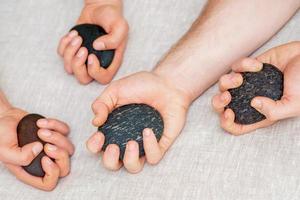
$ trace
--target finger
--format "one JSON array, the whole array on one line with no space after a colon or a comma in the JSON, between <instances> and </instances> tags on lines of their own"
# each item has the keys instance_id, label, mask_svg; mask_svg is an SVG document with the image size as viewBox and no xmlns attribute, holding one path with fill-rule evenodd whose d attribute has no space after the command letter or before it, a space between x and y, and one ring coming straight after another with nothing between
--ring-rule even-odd
<instances>
[{"instance_id":1,"label":"finger","mask_svg":"<svg viewBox=\"0 0 300 200\"><path fill-rule=\"evenodd\" d=\"M142 169L144 165L145 159L144 157L140 158L139 157L139 146L137 142L135 141L130 141L126 144L126 148L124 157L123 162L124 166L128 171L129 172L134 174L140 172Z\"/></svg>"},{"instance_id":2,"label":"finger","mask_svg":"<svg viewBox=\"0 0 300 200\"><path fill-rule=\"evenodd\" d=\"M40 119L37 121L37 125L39 128L48 129L58 132L65 135L68 135L70 130L69 126L65 123L59 120L50 118L42 118L44 119Z\"/></svg>"},{"instance_id":3,"label":"finger","mask_svg":"<svg viewBox=\"0 0 300 200\"><path fill-rule=\"evenodd\" d=\"M229 104L231 100L231 96L229 92L227 91L224 92L220 94L215 95L212 100L212 105L214 109L217 113L221 113L224 112L224 108Z\"/></svg>"},{"instance_id":4,"label":"finger","mask_svg":"<svg viewBox=\"0 0 300 200\"><path fill-rule=\"evenodd\" d=\"M112 62L108 68L106 69L100 66L100 63L97 57L94 55L93 54L89 55L88 60L88 74L97 81L102 84L108 84L113 78L116 73L120 67L122 62L125 49L126 45L126 41L125 41L116 49L114 57Z\"/></svg>"},{"instance_id":5,"label":"finger","mask_svg":"<svg viewBox=\"0 0 300 200\"><path fill-rule=\"evenodd\" d=\"M55 162L59 168L60 173L60 177L64 177L68 175L70 171L70 162L69 155L67 151L54 145L48 144L46 144L44 150L47 155L48 156L53 159L55 160Z\"/></svg>"},{"instance_id":6,"label":"finger","mask_svg":"<svg viewBox=\"0 0 300 200\"><path fill-rule=\"evenodd\" d=\"M95 133L90 137L86 143L87 148L90 152L95 154L100 152L102 149L102 147L104 143L105 139L104 135L100 132L97 132Z\"/></svg>"},{"instance_id":7,"label":"finger","mask_svg":"<svg viewBox=\"0 0 300 200\"><path fill-rule=\"evenodd\" d=\"M21 167L9 164L6 164L6 165L10 172L16 176L16 178L25 183L39 189L47 191L51 191L56 187L59 177L59 168L49 157L45 156L42 159L42 167L45 172L45 176L42 178L33 176L29 174Z\"/></svg>"},{"instance_id":8,"label":"finger","mask_svg":"<svg viewBox=\"0 0 300 200\"><path fill-rule=\"evenodd\" d=\"M72 143L63 135L57 132L48 130L49 129L39 129L38 131L38 135L41 139L47 143L50 143L55 145L67 151L69 155L73 155L74 151L74 147Z\"/></svg>"},{"instance_id":9,"label":"finger","mask_svg":"<svg viewBox=\"0 0 300 200\"><path fill-rule=\"evenodd\" d=\"M294 41L289 43L288 43L278 46L267 51L257 57L257 60L259 60L262 62L266 63L270 63L274 65L282 71L284 71L286 67L290 62L292 60L297 56L299 55L300 51L300 42L298 41Z\"/></svg>"},{"instance_id":10,"label":"finger","mask_svg":"<svg viewBox=\"0 0 300 200\"><path fill-rule=\"evenodd\" d=\"M74 73L74 74L78 81L82 84L87 84L89 83L93 80L92 77L90 77L87 71L86 62L88 55L88 51L85 47L81 47L77 53L74 57L72 61L72 69Z\"/></svg>"},{"instance_id":11,"label":"finger","mask_svg":"<svg viewBox=\"0 0 300 200\"><path fill-rule=\"evenodd\" d=\"M0 157L2 162L11 164L16 165L26 166L30 164L35 157L43 150L43 145L39 142L32 142L34 143L27 144L20 148L21 147L16 146L8 148L9 147L0 147Z\"/></svg>"},{"instance_id":12,"label":"finger","mask_svg":"<svg viewBox=\"0 0 300 200\"><path fill-rule=\"evenodd\" d=\"M226 90L236 88L240 86L241 86L243 82L243 78L241 74L232 72L234 73L227 74L222 76L219 81L219 89L221 92L228 91Z\"/></svg>"},{"instance_id":13,"label":"finger","mask_svg":"<svg viewBox=\"0 0 300 200\"><path fill-rule=\"evenodd\" d=\"M127 37L128 31L128 25L126 21L122 20L120 20L120 21L116 23L111 27L111 31L106 35L100 37L94 41L93 45L94 49L99 50L107 50L114 49L118 48Z\"/></svg>"},{"instance_id":14,"label":"finger","mask_svg":"<svg viewBox=\"0 0 300 200\"><path fill-rule=\"evenodd\" d=\"M100 96L96 99L92 105L92 109L95 115L94 119L93 120L93 125L97 127L103 124L107 120L108 114L112 112L117 103L117 97L113 94L115 94L115 89L113 89L117 87L112 87L108 86Z\"/></svg>"},{"instance_id":15,"label":"finger","mask_svg":"<svg viewBox=\"0 0 300 200\"><path fill-rule=\"evenodd\" d=\"M73 70L72 61L75 55L79 49L82 43L82 38L80 36L76 36L76 38L75 36L66 48L65 47L64 58L64 65L65 69L72 68L72 72Z\"/></svg>"},{"instance_id":16,"label":"finger","mask_svg":"<svg viewBox=\"0 0 300 200\"><path fill-rule=\"evenodd\" d=\"M143 130L143 142L144 146L145 154L146 159L149 164L154 165L158 163L161 159L163 155L161 151L160 147L157 141L156 137L151 129L147 128Z\"/></svg>"},{"instance_id":17,"label":"finger","mask_svg":"<svg viewBox=\"0 0 300 200\"><path fill-rule=\"evenodd\" d=\"M72 40L74 37L78 36L78 32L74 30L73 30L66 35L60 40L59 45L57 51L58 54L63 57L64 56L64 52L66 48Z\"/></svg>"},{"instance_id":18,"label":"finger","mask_svg":"<svg viewBox=\"0 0 300 200\"><path fill-rule=\"evenodd\" d=\"M232 65L232 70L236 72L256 72L261 71L263 67L263 63L253 58L251 58L247 57L249 58L244 58L238 61Z\"/></svg>"},{"instance_id":19,"label":"finger","mask_svg":"<svg viewBox=\"0 0 300 200\"><path fill-rule=\"evenodd\" d=\"M234 112L230 109L226 109L224 113L222 114L221 115L221 126L223 129L236 136L242 135L248 133L257 129L262 128L268 126L272 124L273 123L267 120L264 120L260 122L249 125L244 125L235 123L234 121L235 117Z\"/></svg>"},{"instance_id":20,"label":"finger","mask_svg":"<svg viewBox=\"0 0 300 200\"><path fill-rule=\"evenodd\" d=\"M186 112L185 108L181 109L182 108L172 108L166 109L158 108L158 110L160 110L165 111L161 113L164 121L164 128L163 133L158 143L160 151L161 152L157 161L152 164L155 164L159 162L178 136L184 126L186 117ZM172 113L177 113L177 116L173 116L169 117L170 113L169 109L172 110Z\"/></svg>"},{"instance_id":21,"label":"finger","mask_svg":"<svg viewBox=\"0 0 300 200\"><path fill-rule=\"evenodd\" d=\"M265 97L255 97L251 102L251 106L264 115L265 115L268 120L272 121L276 121L287 118L297 116L297 109L294 108L300 107L298 105L288 99L284 97L280 100L279 101L275 101L269 98Z\"/></svg>"},{"instance_id":22,"label":"finger","mask_svg":"<svg viewBox=\"0 0 300 200\"><path fill-rule=\"evenodd\" d=\"M122 164L120 160L119 159L120 152L119 147L115 144L111 144L107 146L103 154L102 158L102 162L105 167L106 168L110 170L115 171L121 168L122 166Z\"/></svg>"}]
</instances>

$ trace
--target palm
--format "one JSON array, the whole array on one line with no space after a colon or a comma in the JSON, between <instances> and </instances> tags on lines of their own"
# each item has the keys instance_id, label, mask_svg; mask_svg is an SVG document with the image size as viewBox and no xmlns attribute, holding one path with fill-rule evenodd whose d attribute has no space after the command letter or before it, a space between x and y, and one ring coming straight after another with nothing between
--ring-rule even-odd
<instances>
[{"instance_id":1,"label":"palm","mask_svg":"<svg viewBox=\"0 0 300 200\"><path fill-rule=\"evenodd\" d=\"M83 9L77 23L79 24L86 23L96 24L102 27L107 31L112 24L113 23L111 23L113 19L117 19L118 16L119 18L119 12L115 12L117 8L116 8L113 6L103 5L105 6L92 5L88 5L83 8Z\"/></svg>"},{"instance_id":2,"label":"palm","mask_svg":"<svg viewBox=\"0 0 300 200\"><path fill-rule=\"evenodd\" d=\"M106 89L104 93L106 93L114 99L115 103L114 107L116 107L132 103L142 103L147 104L157 109L161 114L163 118L164 122L165 129L162 137L168 138L168 144L171 144L176 137L180 132L184 125L185 121L186 114L188 107L187 101L183 97L180 92L175 90L167 84L160 78L152 73L146 72L140 72L127 77L114 82Z\"/></svg>"},{"instance_id":3,"label":"palm","mask_svg":"<svg viewBox=\"0 0 300 200\"><path fill-rule=\"evenodd\" d=\"M300 79L298 75L300 72L299 64L300 65L300 42L293 42L291 43L276 47L262 54L255 59L249 58L243 59L234 64L233 69L234 73L228 75L224 75L220 80L220 88L223 93L215 96L213 100L213 104L216 109L221 115L221 126L226 130L234 134L238 135L252 131L256 129L268 126L281 119L298 116L300 112L299 102L300 98ZM271 99L264 97L256 97L251 101L251 105L260 112L266 116L265 120L250 125L234 124L234 112L230 109L226 109L224 112L224 107L229 104L231 97L229 93L224 92L224 89L236 88L242 84L242 80L236 79L239 85L230 80L229 76L235 76L236 78L237 73L252 70L256 70L253 65L253 61L260 63L268 63L274 65L282 71L284 75L284 89L282 98L278 101L274 101ZM252 60L251 68L249 68L249 59ZM225 100L221 100L221 95L225 95Z\"/></svg>"},{"instance_id":4,"label":"palm","mask_svg":"<svg viewBox=\"0 0 300 200\"><path fill-rule=\"evenodd\" d=\"M5 146L16 147L18 146L17 135L16 131L18 123L26 114L26 112L22 110L15 108L7 111L5 116L0 118L0 146Z\"/></svg>"}]
</instances>

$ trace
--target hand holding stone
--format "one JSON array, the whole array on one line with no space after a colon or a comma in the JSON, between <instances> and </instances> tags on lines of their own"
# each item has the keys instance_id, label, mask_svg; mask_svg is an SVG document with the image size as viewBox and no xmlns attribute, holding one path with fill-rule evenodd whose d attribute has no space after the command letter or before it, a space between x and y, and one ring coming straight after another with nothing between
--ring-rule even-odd
<instances>
[{"instance_id":1,"label":"hand holding stone","mask_svg":"<svg viewBox=\"0 0 300 200\"><path fill-rule=\"evenodd\" d=\"M249 58L242 59L234 64L232 67L233 73L222 76L219 83L221 93L215 96L212 101L213 106L220 115L221 123L222 128L235 135L238 135L250 132L256 129L268 126L279 120L300 115L300 86L300 80L298 75L300 72L300 42L293 42L272 49L266 52L255 59ZM283 74L283 92L280 99L278 95L275 99L267 98L268 95L263 95L253 98L250 103L252 107L264 116L261 120L252 120L252 122L247 124L237 120L241 116L235 116L235 112L230 108L232 105L232 91L233 91L241 87L241 85L245 86L244 80L240 73L247 72L261 72L264 63L269 63L277 67ZM273 70L274 74L270 71L268 72L269 76L267 79L271 85L276 81L280 88L280 80L273 79L276 73L279 74ZM267 87L262 83L261 88Z\"/></svg>"}]
</instances>

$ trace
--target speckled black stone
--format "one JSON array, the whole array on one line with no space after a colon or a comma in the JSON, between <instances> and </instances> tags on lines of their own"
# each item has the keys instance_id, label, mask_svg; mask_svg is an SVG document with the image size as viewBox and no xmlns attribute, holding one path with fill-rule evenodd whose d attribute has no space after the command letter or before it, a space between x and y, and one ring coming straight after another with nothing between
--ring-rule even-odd
<instances>
[{"instance_id":1,"label":"speckled black stone","mask_svg":"<svg viewBox=\"0 0 300 200\"><path fill-rule=\"evenodd\" d=\"M97 25L91 24L79 24L81 25L77 25L70 30L76 30L82 38L83 40L82 46L87 48L88 50L88 54L95 54L99 60L100 62L101 67L107 69L113 61L115 50L104 50L99 51L94 49L93 46L93 42L98 38L106 34L107 34L103 28Z\"/></svg>"},{"instance_id":2,"label":"speckled black stone","mask_svg":"<svg viewBox=\"0 0 300 200\"><path fill-rule=\"evenodd\" d=\"M17 127L18 141L20 147L22 147L27 144L38 141L42 143L44 145L45 143L38 137L37 133L39 129L36 124L36 123L39 119L44 118L43 116L36 114L29 114L20 120L20 121ZM43 169L42 168L41 161L42 157L46 155L44 151L43 151L27 166L23 167L25 171L34 176L40 177L44 177L45 173Z\"/></svg>"},{"instance_id":3,"label":"speckled black stone","mask_svg":"<svg viewBox=\"0 0 300 200\"><path fill-rule=\"evenodd\" d=\"M252 124L266 119L266 117L251 106L251 101L254 97L258 96L262 96L270 98L274 100L280 100L283 94L283 83L284 79L283 74L279 69L272 65L264 63L262 71L256 72L246 72L242 74L244 80L242 85L238 88L230 89L229 91L232 97L230 104L225 108L230 108L234 111L235 115L235 122L241 124Z\"/></svg>"},{"instance_id":4,"label":"speckled black stone","mask_svg":"<svg viewBox=\"0 0 300 200\"><path fill-rule=\"evenodd\" d=\"M109 144L117 144L120 148L120 160L123 160L127 142L131 140L137 141L139 145L139 155L140 157L145 155L143 144L143 138L142 131L146 128L152 129L158 141L159 141L163 132L164 127L163 120L159 112L153 108L147 105L143 104L130 104L115 109L112 113L110 113L106 122L98 130L102 132L105 136L105 142L103 146L104 151Z\"/></svg>"}]
</instances>

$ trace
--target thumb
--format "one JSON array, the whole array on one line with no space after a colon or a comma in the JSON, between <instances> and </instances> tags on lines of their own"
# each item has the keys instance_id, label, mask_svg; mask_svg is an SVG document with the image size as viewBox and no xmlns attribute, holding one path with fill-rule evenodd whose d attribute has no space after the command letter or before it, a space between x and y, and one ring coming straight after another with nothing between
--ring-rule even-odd
<instances>
[{"instance_id":1,"label":"thumb","mask_svg":"<svg viewBox=\"0 0 300 200\"><path fill-rule=\"evenodd\" d=\"M287 99L283 97L281 100L275 101L269 98L265 97L255 97L251 102L251 106L261 113L266 116L267 119L271 121L275 121L295 116L295 107L293 103Z\"/></svg>"},{"instance_id":2,"label":"thumb","mask_svg":"<svg viewBox=\"0 0 300 200\"><path fill-rule=\"evenodd\" d=\"M124 41L125 40L126 40L128 32L128 27L127 22L119 22L112 26L111 31L106 35L100 37L94 41L93 45L94 49L99 50L109 50L118 48Z\"/></svg>"},{"instance_id":3,"label":"thumb","mask_svg":"<svg viewBox=\"0 0 300 200\"><path fill-rule=\"evenodd\" d=\"M22 146L24 147L17 147L5 148L1 149L0 157L2 162L12 164L14 165L25 166L29 165L32 161L43 149L43 145L39 142L35 142Z\"/></svg>"}]
</instances>

